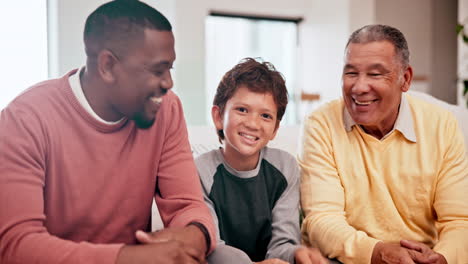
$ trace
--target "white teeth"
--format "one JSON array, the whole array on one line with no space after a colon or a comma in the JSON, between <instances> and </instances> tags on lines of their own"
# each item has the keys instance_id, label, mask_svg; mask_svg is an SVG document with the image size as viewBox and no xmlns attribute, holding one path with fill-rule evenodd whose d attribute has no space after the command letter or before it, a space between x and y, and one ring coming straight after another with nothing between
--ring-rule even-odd
<instances>
[{"instance_id":1,"label":"white teeth","mask_svg":"<svg viewBox=\"0 0 468 264\"><path fill-rule=\"evenodd\" d=\"M163 98L161 97L151 97L150 100L157 104L160 104L163 100Z\"/></svg>"},{"instance_id":2,"label":"white teeth","mask_svg":"<svg viewBox=\"0 0 468 264\"><path fill-rule=\"evenodd\" d=\"M369 105L374 102L372 101L359 101L355 99L354 100L357 105Z\"/></svg>"},{"instance_id":3,"label":"white teeth","mask_svg":"<svg viewBox=\"0 0 468 264\"><path fill-rule=\"evenodd\" d=\"M254 136L249 135L242 133L240 133L240 135L248 139L252 140L256 140L257 138Z\"/></svg>"}]
</instances>

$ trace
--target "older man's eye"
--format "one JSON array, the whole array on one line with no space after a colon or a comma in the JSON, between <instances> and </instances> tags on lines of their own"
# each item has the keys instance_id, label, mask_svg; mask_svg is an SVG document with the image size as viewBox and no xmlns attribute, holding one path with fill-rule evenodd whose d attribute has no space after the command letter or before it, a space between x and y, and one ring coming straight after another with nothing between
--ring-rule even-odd
<instances>
[{"instance_id":1,"label":"older man's eye","mask_svg":"<svg viewBox=\"0 0 468 264\"><path fill-rule=\"evenodd\" d=\"M347 76L355 76L359 73L355 72L345 72L344 74Z\"/></svg>"}]
</instances>

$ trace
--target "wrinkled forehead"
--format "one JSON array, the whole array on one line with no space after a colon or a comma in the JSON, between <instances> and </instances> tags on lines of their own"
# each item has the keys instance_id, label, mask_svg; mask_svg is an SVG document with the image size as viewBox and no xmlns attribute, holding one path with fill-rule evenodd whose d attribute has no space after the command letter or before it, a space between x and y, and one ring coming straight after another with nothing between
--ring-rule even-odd
<instances>
[{"instance_id":1,"label":"wrinkled forehead","mask_svg":"<svg viewBox=\"0 0 468 264\"><path fill-rule=\"evenodd\" d=\"M379 67L382 65L386 65L389 67L396 67L401 66L400 59L396 53L395 46L391 42L387 41L371 41L373 42L361 43L351 43L346 47L344 57L344 67L357 66L357 64L366 64L367 67Z\"/></svg>"}]
</instances>

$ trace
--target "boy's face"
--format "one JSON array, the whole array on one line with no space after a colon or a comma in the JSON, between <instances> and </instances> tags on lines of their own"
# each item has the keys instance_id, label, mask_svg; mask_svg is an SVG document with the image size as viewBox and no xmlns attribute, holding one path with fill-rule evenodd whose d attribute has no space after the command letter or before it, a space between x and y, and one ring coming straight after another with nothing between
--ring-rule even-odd
<instances>
[{"instance_id":1,"label":"boy's face","mask_svg":"<svg viewBox=\"0 0 468 264\"><path fill-rule=\"evenodd\" d=\"M213 106L212 113L213 120L217 130L223 129L225 138L223 153L224 157L231 167L238 170L249 170L254 169L258 161L260 150L271 140L275 137L277 129L277 107L271 93L257 93L250 91L246 86L239 86L233 96L227 102L225 106L224 113L220 113L218 106Z\"/></svg>"}]
</instances>

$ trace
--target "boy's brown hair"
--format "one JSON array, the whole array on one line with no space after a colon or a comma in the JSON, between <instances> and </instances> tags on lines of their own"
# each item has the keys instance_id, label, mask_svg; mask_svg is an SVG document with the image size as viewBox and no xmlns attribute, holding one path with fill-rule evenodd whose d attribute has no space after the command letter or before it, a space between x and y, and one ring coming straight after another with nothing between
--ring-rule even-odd
<instances>
[{"instance_id":1,"label":"boy's brown hair","mask_svg":"<svg viewBox=\"0 0 468 264\"><path fill-rule=\"evenodd\" d=\"M259 62L252 58L245 58L236 65L224 75L219 84L212 104L219 107L220 116L224 115L224 112L227 101L231 98L240 86L244 86L254 93L271 93L277 107L277 122L276 126L278 126L285 112L288 101L288 94L284 79L281 73L277 71L273 64L266 62ZM224 139L224 134L222 129L217 131L220 142Z\"/></svg>"}]
</instances>

